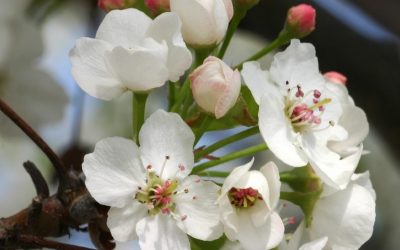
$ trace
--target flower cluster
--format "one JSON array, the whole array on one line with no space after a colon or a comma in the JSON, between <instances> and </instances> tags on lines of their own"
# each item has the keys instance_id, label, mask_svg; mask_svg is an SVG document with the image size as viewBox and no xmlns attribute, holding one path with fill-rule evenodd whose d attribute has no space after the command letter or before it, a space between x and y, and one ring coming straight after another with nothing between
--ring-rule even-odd
<instances>
[{"instance_id":1,"label":"flower cluster","mask_svg":"<svg viewBox=\"0 0 400 250\"><path fill-rule=\"evenodd\" d=\"M106 15L98 30L95 38L80 38L71 52L72 73L80 87L90 95L105 100L113 99L128 91L132 92L133 104L133 140L119 137L106 138L97 143L93 153L86 155L83 164L86 187L97 202L110 207L108 214L107 225L114 239L118 242L138 239L141 249L188 249L202 241L226 240L226 244L238 244L240 249L357 249L370 238L375 218L375 194L367 173L354 174L363 151L363 141L368 133L368 124L365 113L355 105L346 88L346 77L336 72L321 74L313 45L298 40L315 30L315 10L309 5L299 5L290 9L282 31L276 40L239 65L231 67L222 60L226 49L239 22L250 8L256 5L259 1L203 0L173 0L168 1L148 1L134 9L113 10ZM238 158L268 149L282 162L293 168L282 173L274 162L268 162L257 170L251 170L253 160L228 172L211 171L207 169ZM147 96L154 90L168 83L169 106L166 111L160 109L145 116ZM219 148L258 133L266 142L220 157L209 155ZM250 128L207 147L195 147L205 132L232 128L241 125ZM287 225L297 223L294 218L281 216L282 204L281 200L285 200L301 207L304 218L293 233ZM276 53L269 69L264 71L256 60L274 49L290 42L284 51ZM225 178L223 183L209 177ZM283 192L281 181L287 185ZM148 17L140 8L155 19Z\"/></svg>"}]
</instances>

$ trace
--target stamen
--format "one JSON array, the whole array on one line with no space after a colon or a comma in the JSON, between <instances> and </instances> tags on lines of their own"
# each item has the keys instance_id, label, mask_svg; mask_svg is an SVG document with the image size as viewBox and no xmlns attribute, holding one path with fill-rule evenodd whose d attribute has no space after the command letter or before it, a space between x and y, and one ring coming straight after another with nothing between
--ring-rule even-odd
<instances>
[{"instance_id":1,"label":"stamen","mask_svg":"<svg viewBox=\"0 0 400 250\"><path fill-rule=\"evenodd\" d=\"M167 162L170 158L171 157L167 155L166 157L165 155L165 160L164 160L160 173L161 178L163 176L163 172L165 168Z\"/></svg>"}]
</instances>

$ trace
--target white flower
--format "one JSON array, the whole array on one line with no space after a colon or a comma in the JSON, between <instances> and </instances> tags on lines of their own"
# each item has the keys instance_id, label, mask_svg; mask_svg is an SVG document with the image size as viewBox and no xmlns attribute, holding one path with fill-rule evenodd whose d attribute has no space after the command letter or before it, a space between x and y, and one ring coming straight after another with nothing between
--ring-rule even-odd
<instances>
[{"instance_id":1,"label":"white flower","mask_svg":"<svg viewBox=\"0 0 400 250\"><path fill-rule=\"evenodd\" d=\"M37 129L47 123L59 120L63 117L63 112L68 100L63 88L46 72L37 65L38 60L43 51L43 43L40 30L34 22L23 17L24 7L28 2L18 1L6 1L3 6L4 1L0 1L1 10L0 13L0 98L6 102L22 117L34 128ZM10 136L21 134L20 130L4 116L0 115L1 132L6 131L5 135ZM3 11L3 7L7 10L12 12Z\"/></svg>"},{"instance_id":2,"label":"white flower","mask_svg":"<svg viewBox=\"0 0 400 250\"><path fill-rule=\"evenodd\" d=\"M240 94L241 82L240 74L238 70L233 70L221 60L212 56L210 56L205 59L204 63L193 71L190 76L192 92L196 103L204 110L214 115L217 119L223 117L235 104Z\"/></svg>"},{"instance_id":3,"label":"white flower","mask_svg":"<svg viewBox=\"0 0 400 250\"><path fill-rule=\"evenodd\" d=\"M233 15L233 6L231 0L171 0L170 5L171 11L177 13L181 19L183 24L182 30L183 38L187 43L197 47L210 46L218 44L224 37L230 21Z\"/></svg>"},{"instance_id":4,"label":"white flower","mask_svg":"<svg viewBox=\"0 0 400 250\"><path fill-rule=\"evenodd\" d=\"M111 207L108 216L107 224L115 240L120 241L126 241L138 238L141 249L190 249L189 240L186 234L201 240L214 240L220 237L222 233L216 201L218 194L219 187L212 182L204 181L196 176L187 176L191 171L193 163L193 151L194 135L190 129L177 114L169 113L158 109L145 122L139 134L140 147L130 140L117 137L104 139L97 143L93 153L85 156L83 168L86 178L86 186L93 197L100 203Z\"/></svg>"},{"instance_id":5,"label":"white flower","mask_svg":"<svg viewBox=\"0 0 400 250\"><path fill-rule=\"evenodd\" d=\"M113 10L106 15L97 32L95 39L89 38L81 38L77 40L75 48L71 51L70 56L72 64L72 73L79 86L90 95L101 99L108 100L115 98L125 91L130 90L137 92L145 92L163 85L167 80L176 81L191 65L192 57L183 40L180 32L181 28L181 23L177 15L173 13L165 13L152 20L143 13L135 9L126 9L124 10Z\"/></svg>"},{"instance_id":6,"label":"white flower","mask_svg":"<svg viewBox=\"0 0 400 250\"><path fill-rule=\"evenodd\" d=\"M259 171L248 171L254 162L252 161L240 167L235 168L226 179L222 187L221 195L218 201L221 213L221 219L224 226L225 233L229 240L233 241L238 240L244 249L257 250L271 249L277 246L282 239L284 232L284 226L279 214L274 211L279 201L280 187L279 173L275 164L271 162L262 167Z\"/></svg>"},{"instance_id":7,"label":"white flower","mask_svg":"<svg viewBox=\"0 0 400 250\"><path fill-rule=\"evenodd\" d=\"M324 193L318 202L317 202L313 211L313 221L311 226L308 231L311 239L315 239L326 236L328 237L328 241L327 245L329 249L358 249L371 237L375 220L375 194L369 178L369 172L361 174L355 174L351 177L351 181L345 189L329 194L325 197Z\"/></svg>"},{"instance_id":8,"label":"white flower","mask_svg":"<svg viewBox=\"0 0 400 250\"><path fill-rule=\"evenodd\" d=\"M359 174L355 174L351 177L351 181L345 189L337 191L325 185L323 193L318 201L317 201L313 211L313 219L310 227L306 229L304 221L301 223L293 234L289 236L289 242L284 241L279 245L279 250L294 250L298 249L307 250L320 250L324 249L341 250L352 250L358 249L371 237L375 219L375 199L376 195L369 178L369 172Z\"/></svg>"},{"instance_id":9,"label":"white flower","mask_svg":"<svg viewBox=\"0 0 400 250\"><path fill-rule=\"evenodd\" d=\"M297 40L292 40L290 46L283 52L277 53L269 71L262 71L257 62L249 62L244 65L242 75L246 83L249 87L256 101L260 105L259 116L260 131L264 139L273 153L286 164L296 167L303 166L309 163L320 178L327 184L338 189L343 189L347 184L357 165L362 153L362 147L357 146L357 150L348 155L341 155L328 146L328 141L343 141L351 137L352 130L347 131L343 116L344 105L341 98L336 92L331 90L330 86L319 72L317 59L315 55L315 49L311 44L301 43Z\"/></svg>"}]
</instances>

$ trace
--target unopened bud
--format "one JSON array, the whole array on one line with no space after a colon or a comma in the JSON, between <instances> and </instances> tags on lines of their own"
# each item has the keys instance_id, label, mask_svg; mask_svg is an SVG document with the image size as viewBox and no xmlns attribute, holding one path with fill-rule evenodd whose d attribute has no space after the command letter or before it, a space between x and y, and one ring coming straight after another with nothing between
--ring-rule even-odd
<instances>
[{"instance_id":1,"label":"unopened bud","mask_svg":"<svg viewBox=\"0 0 400 250\"><path fill-rule=\"evenodd\" d=\"M315 28L316 11L312 6L305 4L300 4L289 9L286 20L285 27L286 32L290 35L291 38L302 38L306 36L312 32Z\"/></svg>"},{"instance_id":2,"label":"unopened bud","mask_svg":"<svg viewBox=\"0 0 400 250\"><path fill-rule=\"evenodd\" d=\"M108 12L115 9L124 9L134 7L135 3L136 5L136 0L98 0L98 4L99 8L107 12Z\"/></svg>"},{"instance_id":3,"label":"unopened bud","mask_svg":"<svg viewBox=\"0 0 400 250\"><path fill-rule=\"evenodd\" d=\"M329 71L324 74L324 76L328 81L339 84L346 85L347 83L347 77L344 75L338 72L334 71Z\"/></svg>"},{"instance_id":4,"label":"unopened bud","mask_svg":"<svg viewBox=\"0 0 400 250\"><path fill-rule=\"evenodd\" d=\"M145 0L145 4L150 11L151 11L153 15L157 15L170 10L170 0Z\"/></svg>"},{"instance_id":5,"label":"unopened bud","mask_svg":"<svg viewBox=\"0 0 400 250\"><path fill-rule=\"evenodd\" d=\"M217 119L223 117L235 104L239 96L241 85L241 78L238 70L233 71L231 68L218 58L211 56L206 58L203 64L193 71L190 77L193 96L196 102L201 108L207 112L214 114Z\"/></svg>"}]
</instances>

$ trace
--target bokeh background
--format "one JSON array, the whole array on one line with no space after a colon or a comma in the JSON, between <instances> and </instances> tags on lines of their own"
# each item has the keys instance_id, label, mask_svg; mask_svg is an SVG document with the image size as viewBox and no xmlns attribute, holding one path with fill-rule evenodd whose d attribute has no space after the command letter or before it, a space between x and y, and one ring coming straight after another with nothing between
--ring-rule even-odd
<instances>
[{"instance_id":1,"label":"bokeh background","mask_svg":"<svg viewBox=\"0 0 400 250\"><path fill-rule=\"evenodd\" d=\"M314 43L322 72L336 70L348 76L348 89L356 103L366 111L372 130L364 146L370 153L362 158L359 171L370 170L373 184L377 192L377 218L373 237L361 249L398 249L400 230L400 215L398 211L400 204L400 178L398 161L400 154L400 14L400 0L323 0L305 1L283 0L260 0L260 4L250 11L239 27L244 31L234 41L227 58L230 63L238 62L277 36L282 27L289 6L304 2L313 5L317 10L317 29L303 41ZM0 0L0 46L9 46L10 56L0 56L8 60L0 61L0 96L8 101L36 127L46 140L61 154L75 150L90 150L98 139L114 135L130 136L130 112L129 95L111 102L101 102L85 95L77 86L71 77L68 53L77 38L83 36L93 36L104 13L96 7L96 0ZM49 182L54 182L54 176L47 160L30 141L0 114L0 217L9 216L29 204L35 192L28 175L23 170L22 163L28 159L34 161L44 173ZM15 89L15 95L5 95L5 82L32 71L37 72L14 80L23 86ZM86 246L91 246L84 234L74 234L71 238L65 237L63 241L73 241ZM8 45L5 34L14 36L14 42ZM21 50L30 55L29 60L17 54ZM39 82L47 82L53 86L50 94L49 86L39 86ZM215 140L216 134L211 134L204 140ZM270 61L270 57L262 60L266 67ZM154 106L162 105L163 100L159 100ZM48 106L47 101L54 104Z\"/></svg>"}]
</instances>

